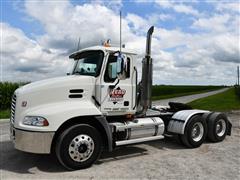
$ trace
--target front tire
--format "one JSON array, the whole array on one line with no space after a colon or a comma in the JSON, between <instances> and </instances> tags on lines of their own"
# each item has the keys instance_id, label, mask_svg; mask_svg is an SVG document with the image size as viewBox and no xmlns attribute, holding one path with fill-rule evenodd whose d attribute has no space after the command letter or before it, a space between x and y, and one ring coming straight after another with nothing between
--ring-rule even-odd
<instances>
[{"instance_id":1,"label":"front tire","mask_svg":"<svg viewBox=\"0 0 240 180\"><path fill-rule=\"evenodd\" d=\"M63 166L69 170L74 170L86 168L90 166L97 160L100 155L101 151L101 137L98 131L93 127L89 125L85 124L77 124L67 129L61 133L57 140L56 147L55 152L56 150L56 155L58 160Z\"/></svg>"},{"instance_id":2,"label":"front tire","mask_svg":"<svg viewBox=\"0 0 240 180\"><path fill-rule=\"evenodd\" d=\"M184 134L182 135L180 135L181 142L186 146L190 148L195 148L201 146L201 145L204 141L206 137L207 133L207 125L205 121L201 116L197 115L195 116L193 116L187 124L185 128Z\"/></svg>"}]
</instances>

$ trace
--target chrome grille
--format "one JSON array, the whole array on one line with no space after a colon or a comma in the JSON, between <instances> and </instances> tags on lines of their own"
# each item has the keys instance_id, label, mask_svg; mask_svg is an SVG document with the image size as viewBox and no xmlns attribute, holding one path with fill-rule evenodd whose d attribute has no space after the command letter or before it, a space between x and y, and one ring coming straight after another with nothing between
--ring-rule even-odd
<instances>
[{"instance_id":1,"label":"chrome grille","mask_svg":"<svg viewBox=\"0 0 240 180\"><path fill-rule=\"evenodd\" d=\"M14 94L12 98L11 107L11 122L14 123L15 118L15 114L16 100L16 95Z\"/></svg>"}]
</instances>

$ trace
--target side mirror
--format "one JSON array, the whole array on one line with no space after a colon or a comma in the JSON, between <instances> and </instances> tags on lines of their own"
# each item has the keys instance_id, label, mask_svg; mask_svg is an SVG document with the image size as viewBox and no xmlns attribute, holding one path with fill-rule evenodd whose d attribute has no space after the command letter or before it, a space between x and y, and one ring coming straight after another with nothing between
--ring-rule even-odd
<instances>
[{"instance_id":1,"label":"side mirror","mask_svg":"<svg viewBox=\"0 0 240 180\"><path fill-rule=\"evenodd\" d=\"M108 73L108 74L111 75L112 80L113 79L117 77L120 81L121 80L126 78L127 66L127 60L126 55L123 54L119 52L117 52L114 54L115 58L116 56L115 63L109 64Z\"/></svg>"},{"instance_id":2,"label":"side mirror","mask_svg":"<svg viewBox=\"0 0 240 180\"><path fill-rule=\"evenodd\" d=\"M117 61L117 74L124 77L126 72L127 72L127 59L125 55L121 54L119 56L118 54Z\"/></svg>"},{"instance_id":3,"label":"side mirror","mask_svg":"<svg viewBox=\"0 0 240 180\"><path fill-rule=\"evenodd\" d=\"M121 54L119 53L118 57L117 58L117 74L121 74L123 72L124 60Z\"/></svg>"}]
</instances>

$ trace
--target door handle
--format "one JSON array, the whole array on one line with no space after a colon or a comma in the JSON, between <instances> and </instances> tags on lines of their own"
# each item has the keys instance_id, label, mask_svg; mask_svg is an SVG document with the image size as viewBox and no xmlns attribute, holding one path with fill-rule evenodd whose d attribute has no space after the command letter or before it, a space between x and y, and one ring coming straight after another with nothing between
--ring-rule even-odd
<instances>
[{"instance_id":1,"label":"door handle","mask_svg":"<svg viewBox=\"0 0 240 180\"><path fill-rule=\"evenodd\" d=\"M119 78L115 85L109 85L109 89L114 89L119 83L119 81L120 83Z\"/></svg>"}]
</instances>

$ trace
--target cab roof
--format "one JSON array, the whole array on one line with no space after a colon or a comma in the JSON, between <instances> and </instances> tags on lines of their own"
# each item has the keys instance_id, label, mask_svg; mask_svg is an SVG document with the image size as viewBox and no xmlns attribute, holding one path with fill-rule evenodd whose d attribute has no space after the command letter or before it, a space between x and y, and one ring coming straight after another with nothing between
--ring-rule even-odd
<instances>
[{"instance_id":1,"label":"cab roof","mask_svg":"<svg viewBox=\"0 0 240 180\"><path fill-rule=\"evenodd\" d=\"M69 56L69 58L73 58L78 54L82 52L88 51L91 50L100 50L108 52L113 52L120 51L120 48L118 47L113 47L97 46L93 46L91 47L85 48L77 51L73 53ZM127 48L123 48L122 47L121 52L126 54L137 55L137 53L132 50L126 49Z\"/></svg>"}]
</instances>

